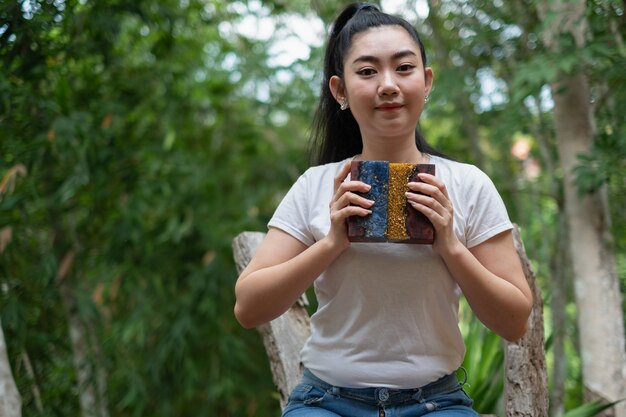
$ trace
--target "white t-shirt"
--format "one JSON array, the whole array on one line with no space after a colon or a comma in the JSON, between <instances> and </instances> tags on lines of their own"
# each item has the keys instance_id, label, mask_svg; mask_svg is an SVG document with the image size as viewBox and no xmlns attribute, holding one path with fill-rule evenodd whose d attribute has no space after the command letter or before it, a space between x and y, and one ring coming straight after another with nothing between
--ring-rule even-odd
<instances>
[{"instance_id":1,"label":"white t-shirt","mask_svg":"<svg viewBox=\"0 0 626 417\"><path fill-rule=\"evenodd\" d=\"M353 243L316 279L314 286L319 308L311 318L312 334L302 350L302 361L316 376L335 386L361 387L418 388L454 371L461 365L465 352L464 342L458 327L458 303L461 292L439 255L433 252L431 245L388 243ZM512 227L502 200L491 180L475 166L432 156L430 161L436 165L436 175L445 184L454 208L454 231L464 245L471 248ZM329 205L333 192L333 179L346 161L309 168L294 184L277 209L268 225L282 230L309 246L326 236L330 228Z\"/></svg>"}]
</instances>

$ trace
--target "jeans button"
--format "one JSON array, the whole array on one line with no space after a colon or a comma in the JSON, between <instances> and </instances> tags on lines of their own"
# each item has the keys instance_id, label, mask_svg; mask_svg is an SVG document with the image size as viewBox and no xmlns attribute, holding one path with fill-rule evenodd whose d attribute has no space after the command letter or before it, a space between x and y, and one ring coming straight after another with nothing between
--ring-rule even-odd
<instances>
[{"instance_id":1,"label":"jeans button","mask_svg":"<svg viewBox=\"0 0 626 417\"><path fill-rule=\"evenodd\" d=\"M381 388L379 391L378 395L378 399L383 402L388 400L389 398L389 393L387 388Z\"/></svg>"}]
</instances>

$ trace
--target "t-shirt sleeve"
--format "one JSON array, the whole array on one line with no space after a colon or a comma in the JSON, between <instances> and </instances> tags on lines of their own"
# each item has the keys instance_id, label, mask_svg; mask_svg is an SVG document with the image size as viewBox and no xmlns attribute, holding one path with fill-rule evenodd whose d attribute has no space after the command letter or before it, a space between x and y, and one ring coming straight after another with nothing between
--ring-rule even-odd
<instances>
[{"instance_id":1,"label":"t-shirt sleeve","mask_svg":"<svg viewBox=\"0 0 626 417\"><path fill-rule=\"evenodd\" d=\"M309 220L310 208L308 204L308 184L307 175L303 173L292 186L280 203L272 217L268 223L268 227L275 227L289 234L306 245L311 246L315 241L314 237L309 228Z\"/></svg>"},{"instance_id":2,"label":"t-shirt sleeve","mask_svg":"<svg viewBox=\"0 0 626 417\"><path fill-rule=\"evenodd\" d=\"M472 186L467 188L466 201L469 202L467 215L466 244L468 248L474 247L500 233L513 228L513 225L509 218L506 208L502 199L491 179L482 171L474 167L472 174L473 182Z\"/></svg>"}]
</instances>

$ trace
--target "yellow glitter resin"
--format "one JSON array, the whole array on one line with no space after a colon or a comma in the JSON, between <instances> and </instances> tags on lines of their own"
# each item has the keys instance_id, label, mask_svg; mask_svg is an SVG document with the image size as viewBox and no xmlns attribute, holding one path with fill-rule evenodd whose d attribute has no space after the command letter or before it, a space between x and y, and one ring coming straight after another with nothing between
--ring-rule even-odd
<instances>
[{"instance_id":1,"label":"yellow glitter resin","mask_svg":"<svg viewBox=\"0 0 626 417\"><path fill-rule=\"evenodd\" d=\"M410 176L415 167L415 164L403 163L389 163L388 220L387 230L388 240L404 240L409 238L405 224L407 200L405 194L408 190L407 184Z\"/></svg>"}]
</instances>

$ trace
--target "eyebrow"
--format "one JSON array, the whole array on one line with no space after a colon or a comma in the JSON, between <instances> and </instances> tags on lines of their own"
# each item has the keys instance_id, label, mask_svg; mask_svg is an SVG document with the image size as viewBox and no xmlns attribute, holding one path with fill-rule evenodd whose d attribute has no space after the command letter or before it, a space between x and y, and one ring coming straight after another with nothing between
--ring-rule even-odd
<instances>
[{"instance_id":1,"label":"eyebrow","mask_svg":"<svg viewBox=\"0 0 626 417\"><path fill-rule=\"evenodd\" d=\"M376 56L368 55L362 55L353 60L353 64L361 62L379 62L382 60ZM392 56L392 60L395 60L407 57L408 56L418 56L415 52L411 50L402 50L394 53Z\"/></svg>"}]
</instances>

